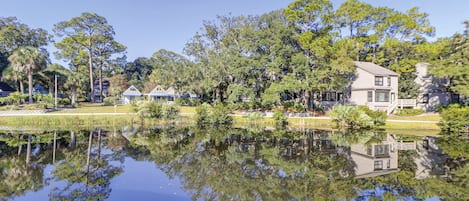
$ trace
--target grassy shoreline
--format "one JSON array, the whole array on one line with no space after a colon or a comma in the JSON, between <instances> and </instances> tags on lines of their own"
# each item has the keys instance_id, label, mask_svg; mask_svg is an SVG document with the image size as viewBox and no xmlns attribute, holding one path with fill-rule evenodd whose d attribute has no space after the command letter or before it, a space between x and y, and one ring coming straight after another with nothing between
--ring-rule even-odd
<instances>
[{"instance_id":1,"label":"grassy shoreline","mask_svg":"<svg viewBox=\"0 0 469 201\"><path fill-rule=\"evenodd\" d=\"M78 108L68 109L64 109L43 114L34 115L22 114L0 117L0 126L19 127L33 127L59 129L76 128L89 128L96 127L107 128L136 125L153 126L163 124L168 122L160 120L141 119L134 111L131 105L105 106L98 104L84 104ZM398 134L423 135L436 135L441 131L437 124L442 118L437 114L424 114L415 116L399 116L393 115L389 116L385 126L381 127L387 131ZM333 130L334 122L326 116L313 118L309 117L305 118L292 117L288 118L288 127L296 129L311 128ZM233 118L234 120L234 126L243 127L254 124L266 127L274 127L274 120L270 117L263 117L255 122L235 111ZM195 125L194 117L195 113L195 107L179 106L180 114L173 124L178 125Z\"/></svg>"},{"instance_id":2,"label":"grassy shoreline","mask_svg":"<svg viewBox=\"0 0 469 201\"><path fill-rule=\"evenodd\" d=\"M54 112L53 115L21 116L4 116L0 118L0 125L4 126L21 128L24 127L31 127L57 129L82 128L88 128L97 127L108 128L137 125L152 126L168 123L161 120L151 120L149 119L141 120L136 113L127 113L123 115L106 114L92 113L88 115L86 113L68 114L64 113L63 115ZM438 135L440 129L435 121L425 121L418 119L418 123L412 122L411 118L407 118L402 122L393 122L398 118L391 118L382 128L389 132L397 134L416 135ZM314 128L319 129L331 129L335 126L331 119L324 118L288 118L288 127L298 129ZM255 122L250 121L247 117L235 116L233 125L239 127L255 124L266 127L274 127L274 120L268 116L260 119ZM173 123L176 125L196 125L193 119L193 115L187 114L177 118Z\"/></svg>"}]
</instances>

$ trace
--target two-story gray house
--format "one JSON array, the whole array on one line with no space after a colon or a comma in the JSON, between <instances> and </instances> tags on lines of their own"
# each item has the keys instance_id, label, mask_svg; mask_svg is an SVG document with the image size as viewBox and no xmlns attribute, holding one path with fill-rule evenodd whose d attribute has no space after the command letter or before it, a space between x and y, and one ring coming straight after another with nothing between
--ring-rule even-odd
<instances>
[{"instance_id":1,"label":"two-story gray house","mask_svg":"<svg viewBox=\"0 0 469 201\"><path fill-rule=\"evenodd\" d=\"M350 85L344 91L338 92L327 92L322 94L321 103L322 107L329 108L336 104L341 104L364 105L369 107L370 109L375 110L386 111L388 114L394 111L397 105L398 89L398 74L395 72L370 62L362 62L356 61L354 64L356 68L356 74L353 78Z\"/></svg>"},{"instance_id":2,"label":"two-story gray house","mask_svg":"<svg viewBox=\"0 0 469 201\"><path fill-rule=\"evenodd\" d=\"M386 111L390 114L397 107L398 87L398 74L395 72L370 62L354 62L357 70L357 76L351 85L351 94L349 102L356 105L365 105L374 110Z\"/></svg>"}]
</instances>

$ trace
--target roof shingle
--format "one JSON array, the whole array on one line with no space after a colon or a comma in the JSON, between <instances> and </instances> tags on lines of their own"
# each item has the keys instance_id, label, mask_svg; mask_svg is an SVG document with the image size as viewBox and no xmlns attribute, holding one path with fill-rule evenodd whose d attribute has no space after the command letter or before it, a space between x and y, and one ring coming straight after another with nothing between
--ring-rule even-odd
<instances>
[{"instance_id":1,"label":"roof shingle","mask_svg":"<svg viewBox=\"0 0 469 201\"><path fill-rule=\"evenodd\" d=\"M357 67L374 75L383 76L398 76L400 75L391 70L385 68L373 63L369 62L363 62L355 61L354 63L356 67Z\"/></svg>"}]
</instances>

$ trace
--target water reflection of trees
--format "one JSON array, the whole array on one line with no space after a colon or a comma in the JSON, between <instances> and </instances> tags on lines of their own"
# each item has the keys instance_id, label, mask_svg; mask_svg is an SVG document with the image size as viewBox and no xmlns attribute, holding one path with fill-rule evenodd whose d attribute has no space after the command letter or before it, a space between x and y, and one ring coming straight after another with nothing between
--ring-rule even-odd
<instances>
[{"instance_id":1,"label":"water reflection of trees","mask_svg":"<svg viewBox=\"0 0 469 201\"><path fill-rule=\"evenodd\" d=\"M101 139L108 134L102 130L98 129L90 132L70 132L70 143L66 148L61 150L64 156L62 160L58 161L55 165L55 168L52 172L52 178L55 182L62 181L66 183L65 185L53 188L49 195L50 199L55 200L103 200L109 197L111 191L110 184L110 180L122 172L122 165L124 158L123 152L118 151L112 152L102 152L105 141Z\"/></svg>"},{"instance_id":2,"label":"water reflection of trees","mask_svg":"<svg viewBox=\"0 0 469 201\"><path fill-rule=\"evenodd\" d=\"M0 134L0 148L1 152L0 165L1 178L0 189L0 200L9 199L23 195L27 192L32 191L37 191L50 184L51 181L65 183L64 187L56 187L50 192L49 197L52 200L102 200L108 197L110 192L110 179L122 172L122 168L119 164L123 163L124 156L122 151L110 152L101 153L105 142L101 139L107 134L101 130L97 130L94 132L73 131L69 132L40 132L24 134L21 132L12 132ZM49 165L53 165L52 176L47 178L44 172L44 168Z\"/></svg>"},{"instance_id":3,"label":"water reflection of trees","mask_svg":"<svg viewBox=\"0 0 469 201\"><path fill-rule=\"evenodd\" d=\"M24 132L0 134L0 200L8 199L23 195L28 192L37 191L54 182L62 184L54 187L48 196L52 200L102 200L109 197L111 190L110 185L111 179L122 173L122 165L125 156L130 156L138 160L152 161L170 177L178 177L184 187L194 199L207 200L302 200L369 199L374 200L419 199L437 196L446 200L469 200L468 191L469 167L467 160L469 149L468 139L449 135L438 140L437 144L450 158L440 166L447 167L448 173L442 176L432 175L428 179L419 180L415 178L417 170L416 161L421 150L399 150L399 171L376 177L356 178L354 168L358 167L351 158L352 147L357 144L370 145L380 143L388 137L386 133L369 131L363 132L304 130L300 132L284 130L267 131L255 129L211 128L155 128L144 129L129 136L130 145L118 130L104 131L98 129L87 131L28 133ZM44 170L49 165L52 169L52 176L45 176Z\"/></svg>"},{"instance_id":4,"label":"water reflection of trees","mask_svg":"<svg viewBox=\"0 0 469 201\"><path fill-rule=\"evenodd\" d=\"M202 129L157 129L151 132L135 134L131 139L133 148L141 150L145 148L150 155L145 160L154 160L158 167L172 177L179 177L185 189L190 190L194 199L213 200L286 200L290 199L301 200L316 200L349 199L359 197L361 192L359 188L367 189L375 187L366 186L367 181L354 179L354 163L350 158L350 144L364 141L372 143L382 140L384 134L368 133L361 134L357 137L341 138L349 135L342 133L335 133L336 137L342 143L334 143L334 137L329 132L312 130L304 132L293 132L285 131L279 135L278 131L251 132L251 130L206 128Z\"/></svg>"}]
</instances>

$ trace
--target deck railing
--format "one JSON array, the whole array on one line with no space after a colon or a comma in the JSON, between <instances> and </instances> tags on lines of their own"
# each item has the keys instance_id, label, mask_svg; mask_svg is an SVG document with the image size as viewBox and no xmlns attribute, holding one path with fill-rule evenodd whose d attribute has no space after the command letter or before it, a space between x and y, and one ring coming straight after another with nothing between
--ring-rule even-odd
<instances>
[{"instance_id":1,"label":"deck railing","mask_svg":"<svg viewBox=\"0 0 469 201\"><path fill-rule=\"evenodd\" d=\"M415 108L417 104L417 100L415 99L398 99L397 102L397 106L401 108L401 109L405 107L410 107Z\"/></svg>"}]
</instances>

